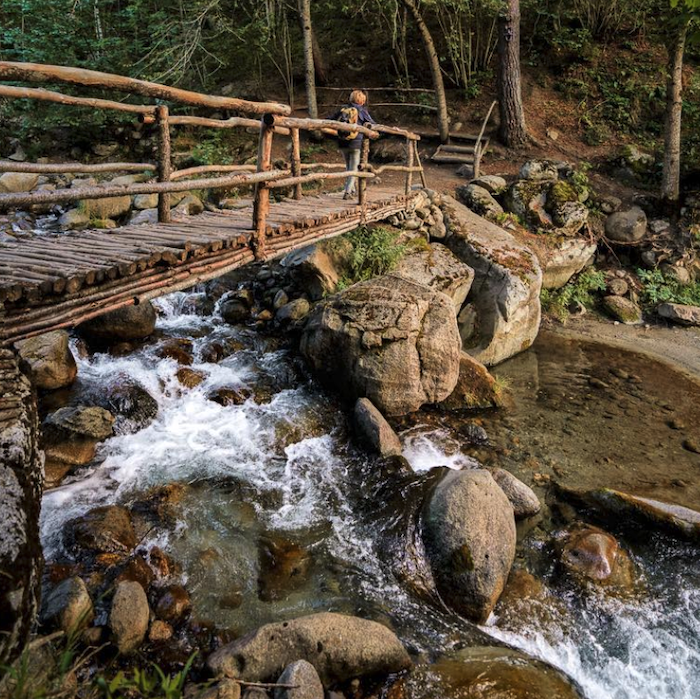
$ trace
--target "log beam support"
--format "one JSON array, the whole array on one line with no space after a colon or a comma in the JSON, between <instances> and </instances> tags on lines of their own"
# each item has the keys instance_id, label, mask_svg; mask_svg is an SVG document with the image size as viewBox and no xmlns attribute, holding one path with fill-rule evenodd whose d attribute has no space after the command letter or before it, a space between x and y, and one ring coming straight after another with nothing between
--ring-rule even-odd
<instances>
[{"instance_id":1,"label":"log beam support","mask_svg":"<svg viewBox=\"0 0 700 699\"><path fill-rule=\"evenodd\" d=\"M291 129L292 155L291 160L291 171L292 177L300 177L302 172L300 149L300 135L298 127ZM297 200L301 200L303 195L302 188L302 184L298 183L294 189L294 198Z\"/></svg>"},{"instance_id":2,"label":"log beam support","mask_svg":"<svg viewBox=\"0 0 700 699\"><path fill-rule=\"evenodd\" d=\"M156 111L156 119L158 127L158 143L157 147L158 153L158 182L165 183L170 181L171 173L171 146L169 126L169 110L167 106L159 105ZM161 223L167 223L171 221L170 205L170 195L166 192L162 192L158 194L158 221Z\"/></svg>"},{"instance_id":3,"label":"log beam support","mask_svg":"<svg viewBox=\"0 0 700 699\"><path fill-rule=\"evenodd\" d=\"M256 260L265 260L267 216L269 212L270 200L270 190L266 183L262 182L256 186L254 197L253 224L253 231L252 246ZM274 132L275 118L273 114L266 114L261 121L257 163L257 173L264 173L271 170L271 157Z\"/></svg>"}]
</instances>

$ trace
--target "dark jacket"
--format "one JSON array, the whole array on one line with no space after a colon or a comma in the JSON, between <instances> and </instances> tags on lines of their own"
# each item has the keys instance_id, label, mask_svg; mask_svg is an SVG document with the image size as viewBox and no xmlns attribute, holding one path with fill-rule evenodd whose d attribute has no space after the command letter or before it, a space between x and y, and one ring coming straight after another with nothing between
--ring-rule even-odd
<instances>
[{"instance_id":1,"label":"dark jacket","mask_svg":"<svg viewBox=\"0 0 700 699\"><path fill-rule=\"evenodd\" d=\"M358 125L375 124L376 122L371 116L365 106L354 103L349 103L345 106L355 107L358 111ZM338 144L340 148L348 148L356 150L361 149L363 138L363 134L359 133L354 139L350 140L339 139ZM342 106L333 115L327 118L333 120L337 120L341 114Z\"/></svg>"}]
</instances>

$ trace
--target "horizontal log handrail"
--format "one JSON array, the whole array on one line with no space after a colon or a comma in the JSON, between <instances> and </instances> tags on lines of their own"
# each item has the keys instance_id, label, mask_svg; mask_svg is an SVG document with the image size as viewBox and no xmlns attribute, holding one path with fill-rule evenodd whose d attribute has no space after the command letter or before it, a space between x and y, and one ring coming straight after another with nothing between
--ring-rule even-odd
<instances>
[{"instance_id":1,"label":"horizontal log handrail","mask_svg":"<svg viewBox=\"0 0 700 699\"><path fill-rule=\"evenodd\" d=\"M31 88L0 85L0 97L22 99L28 99L53 102L69 106L86 107L97 109L107 109L144 115L149 114L154 115L156 107L152 105L138 105L119 102L103 99L73 96L40 88Z\"/></svg>"},{"instance_id":2,"label":"horizontal log handrail","mask_svg":"<svg viewBox=\"0 0 700 699\"><path fill-rule=\"evenodd\" d=\"M227 177L202 179L197 181L136 183L132 185L79 188L29 193L0 194L0 210L18 206L30 206L36 204L58 204L90 199L96 199L144 194L186 192L195 189L223 189L235 186L254 185L261 182L271 182L289 175L289 171L271 170L266 172L246 173Z\"/></svg>"},{"instance_id":3,"label":"horizontal log handrail","mask_svg":"<svg viewBox=\"0 0 700 699\"><path fill-rule=\"evenodd\" d=\"M217 109L231 109L256 114L272 113L286 115L291 113L291 108L287 105L270 102L255 102L237 98L209 95L172 87L161 84L93 70L45 64L0 61L0 81L60 82L75 85L113 90L181 103Z\"/></svg>"},{"instance_id":4,"label":"horizontal log handrail","mask_svg":"<svg viewBox=\"0 0 700 699\"><path fill-rule=\"evenodd\" d=\"M318 181L339 179L343 179L349 176L371 179L375 177L375 174L371 172L359 171L354 171L315 173L293 177L289 177L272 182L268 187L274 189L292 187L298 184L304 184Z\"/></svg>"},{"instance_id":5,"label":"horizontal log handrail","mask_svg":"<svg viewBox=\"0 0 700 699\"><path fill-rule=\"evenodd\" d=\"M244 164L240 165L230 164L232 165L212 165L196 166L171 172L171 181L206 173L219 172L256 172L257 168L255 165Z\"/></svg>"},{"instance_id":6,"label":"horizontal log handrail","mask_svg":"<svg viewBox=\"0 0 700 699\"><path fill-rule=\"evenodd\" d=\"M264 117L268 126L273 127L283 126L289 128L296 128L302 130L316 131L324 129L332 129L336 131L355 132L366 136L372 139L379 138L379 132L358 124L350 124L327 119L321 119L299 118L273 115L269 114Z\"/></svg>"},{"instance_id":7,"label":"horizontal log handrail","mask_svg":"<svg viewBox=\"0 0 700 699\"><path fill-rule=\"evenodd\" d=\"M123 171L128 172L155 171L156 165L149 163L128 163L114 162L93 164L71 163L32 163L8 161L0 161L0 173L9 172L40 174L83 174L113 172Z\"/></svg>"},{"instance_id":8,"label":"horizontal log handrail","mask_svg":"<svg viewBox=\"0 0 700 699\"><path fill-rule=\"evenodd\" d=\"M260 129L260 121L255 119L239 117L233 117L226 119L219 119L191 116L171 116L169 120L170 125L184 125L199 126L211 128L230 128L243 127ZM155 117L148 115L144 115L138 120L145 124L151 124L155 123ZM282 135L290 135L290 129L282 127L275 127L275 133Z\"/></svg>"}]
</instances>

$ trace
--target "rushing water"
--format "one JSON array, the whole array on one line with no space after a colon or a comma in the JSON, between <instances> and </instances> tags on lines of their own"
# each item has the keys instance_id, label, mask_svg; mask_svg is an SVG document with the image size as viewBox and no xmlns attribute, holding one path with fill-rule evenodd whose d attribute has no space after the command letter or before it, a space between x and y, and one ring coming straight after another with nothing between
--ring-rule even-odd
<instances>
[{"instance_id":1,"label":"rushing water","mask_svg":"<svg viewBox=\"0 0 700 699\"><path fill-rule=\"evenodd\" d=\"M173 519L142 533L165 549L182 565L182 579L192 596L195 616L240 633L266 622L322 610L357 613L389 622L409 648L427 658L474 639L479 632L456 616L418 597L393 574L390 540L419 501L435 467L474 468L481 461L502 464L530 483L534 471L592 485L642 486L650 493L692 505L696 495L689 474L698 470L700 457L676 450L680 436L666 424L671 416L696 426L691 383L633 355L547 338L534 349L500 368L498 373L510 382L514 404L504 413L467 418L425 411L401 424L404 453L417 475L381 471L388 467L353 448L346 410L308 378L292 352L255 332L222 324L216 315L203 317L182 312L188 295L176 294L160 301L159 339L122 358L99 354L79 359L80 382L71 399L131 378L146 388L159 404L158 418L139 432L119 434L103 444L94 463L44 495L42 536L49 560L62 558L62 524L100 504L137 502L154 488L173 483L183 484ZM697 696L700 683L700 558L695 547L655 534L650 537L632 528L613 532L630 552L643 580L643 591L633 599L622 600L573 590L559 579L544 537L545 520L524 533L517 561L545 580L557 613L538 614L536 607L523 607L524 624L504 622L498 608L483 630L563 669L579 682L590 699L683 699ZM185 389L177 381L175 360L159 358L158 349L172 336L193 339L194 369L205 375L197 388ZM262 572L265 547L280 547L289 553L303 573L290 585ZM250 397L241 405L222 406L207 397L218 388L258 390L262 385L269 395L264 399ZM235 342L239 350L216 364L201 359L211 342ZM477 423L487 430L491 445L468 443L464 426ZM615 413L611 432L602 407ZM625 450L634 467L625 475Z\"/></svg>"}]
</instances>

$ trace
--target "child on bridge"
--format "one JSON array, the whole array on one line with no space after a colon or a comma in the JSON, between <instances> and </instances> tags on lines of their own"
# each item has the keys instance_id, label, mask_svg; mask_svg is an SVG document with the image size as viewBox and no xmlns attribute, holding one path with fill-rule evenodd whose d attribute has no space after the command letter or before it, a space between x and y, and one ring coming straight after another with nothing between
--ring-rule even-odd
<instances>
[{"instance_id":1,"label":"child on bridge","mask_svg":"<svg viewBox=\"0 0 700 699\"><path fill-rule=\"evenodd\" d=\"M348 104L340 108L330 119L350 124L371 125L376 123L367 110L366 105L368 96L362 90L356 89L351 92ZM338 131L338 142L339 148L345 160L347 171L356 171L359 166L363 135L355 131ZM356 177L351 176L346 179L343 198L347 200L356 196Z\"/></svg>"}]
</instances>

